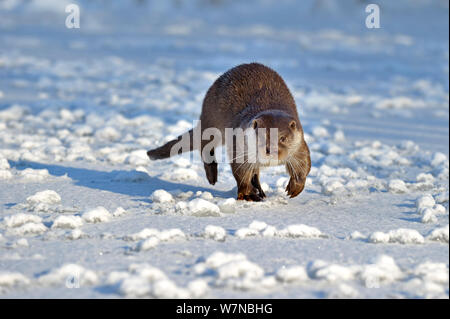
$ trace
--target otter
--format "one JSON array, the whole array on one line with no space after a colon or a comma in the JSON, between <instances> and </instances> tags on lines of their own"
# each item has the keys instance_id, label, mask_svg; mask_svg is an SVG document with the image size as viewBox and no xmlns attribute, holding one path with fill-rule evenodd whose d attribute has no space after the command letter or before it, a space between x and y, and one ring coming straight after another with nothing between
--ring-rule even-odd
<instances>
[{"instance_id":1,"label":"otter","mask_svg":"<svg viewBox=\"0 0 450 319\"><path fill-rule=\"evenodd\" d=\"M249 130L254 130L259 137L265 133L263 141L256 146L256 161L251 162L247 159L251 156L248 151L237 150L233 147L230 153L232 157L230 161L232 171L237 183L237 200L260 201L266 197L259 180L260 168L275 165L285 165L290 178L286 188L287 195L293 198L300 194L304 190L306 178L311 168L310 151L305 141L302 126L299 119L295 102L293 97L284 81L279 74L270 68L258 63L251 63L237 66L229 70L219 77L208 90L204 99L200 119L202 133L209 128L216 128L224 135L226 128ZM213 137L203 140L195 148L194 135L195 128L158 148L148 151L147 154L151 160L163 159L187 151L200 150L207 179L212 186L217 182L218 174L215 148L225 143L224 138L214 142ZM188 141L188 147L173 152L173 148L183 141ZM273 131L277 139L273 142Z\"/></svg>"}]
</instances>

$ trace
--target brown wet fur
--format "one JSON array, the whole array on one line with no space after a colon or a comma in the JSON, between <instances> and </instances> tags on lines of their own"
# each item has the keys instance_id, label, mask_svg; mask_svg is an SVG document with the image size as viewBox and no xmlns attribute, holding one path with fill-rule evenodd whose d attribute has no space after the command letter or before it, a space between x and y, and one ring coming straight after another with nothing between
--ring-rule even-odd
<instances>
[{"instance_id":1,"label":"brown wet fur","mask_svg":"<svg viewBox=\"0 0 450 319\"><path fill-rule=\"evenodd\" d=\"M278 128L278 137L284 136L286 140L278 142L278 160L283 161L290 159L294 164L286 164L286 169L290 176L289 182L286 188L287 193L292 199L303 191L311 165L309 150L303 137L303 132L294 99L284 81L275 71L261 64L252 63L250 64L243 64L231 69L218 78L209 89L204 99L200 118L202 130L212 127L219 129L225 138L225 128L247 128L257 122L257 128L267 128L267 149L269 149L270 133L269 128ZM237 200L260 201L266 197L259 182L259 168L266 165L252 165L232 162L231 166L238 188ZM151 159L159 159L169 157L170 149L181 137L147 153ZM203 163L208 181L213 185L217 182L217 162ZM201 141L201 151L210 141ZM301 136L300 139L295 140L295 136ZM192 139L192 130L188 133ZM233 153L233 159L238 154ZM213 149L210 154L214 155Z\"/></svg>"}]
</instances>

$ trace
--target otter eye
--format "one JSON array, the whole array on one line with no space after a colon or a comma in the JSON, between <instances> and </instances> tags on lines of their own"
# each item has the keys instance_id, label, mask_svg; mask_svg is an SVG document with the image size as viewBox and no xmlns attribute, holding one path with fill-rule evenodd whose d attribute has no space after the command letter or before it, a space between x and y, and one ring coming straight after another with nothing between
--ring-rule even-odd
<instances>
[{"instance_id":1,"label":"otter eye","mask_svg":"<svg viewBox=\"0 0 450 319\"><path fill-rule=\"evenodd\" d=\"M257 122L255 120L253 123L253 129L256 129L258 126Z\"/></svg>"},{"instance_id":2,"label":"otter eye","mask_svg":"<svg viewBox=\"0 0 450 319\"><path fill-rule=\"evenodd\" d=\"M283 143L286 141L286 137L285 136L281 136L279 139L280 142Z\"/></svg>"},{"instance_id":3,"label":"otter eye","mask_svg":"<svg viewBox=\"0 0 450 319\"><path fill-rule=\"evenodd\" d=\"M293 120L290 124L291 129L295 129L296 127L296 122L294 121Z\"/></svg>"}]
</instances>

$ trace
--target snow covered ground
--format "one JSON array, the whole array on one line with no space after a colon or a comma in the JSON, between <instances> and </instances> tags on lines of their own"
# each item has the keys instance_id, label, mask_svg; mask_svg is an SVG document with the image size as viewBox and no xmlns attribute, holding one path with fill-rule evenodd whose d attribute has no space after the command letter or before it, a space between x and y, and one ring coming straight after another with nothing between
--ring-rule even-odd
<instances>
[{"instance_id":1,"label":"snow covered ground","mask_svg":"<svg viewBox=\"0 0 450 319\"><path fill-rule=\"evenodd\" d=\"M130 1L73 1L81 5L81 29L65 29L65 0L30 1L9 0L0 2L0 298L80 298L152 297L156 298L243 297L272 298L449 298L449 86L448 1L381 1L381 29L365 28L365 4L361 1L231 1L148 1L141 4ZM197 154L150 163L144 152L189 129L199 116L203 95L218 75L235 65L252 61L262 62L277 70L286 80L296 100L312 156L312 169L304 193L291 200L282 192L288 179L283 167L264 170L261 179L268 197L263 203L235 202L236 186L228 165L219 165L219 184L209 186Z\"/></svg>"}]
</instances>

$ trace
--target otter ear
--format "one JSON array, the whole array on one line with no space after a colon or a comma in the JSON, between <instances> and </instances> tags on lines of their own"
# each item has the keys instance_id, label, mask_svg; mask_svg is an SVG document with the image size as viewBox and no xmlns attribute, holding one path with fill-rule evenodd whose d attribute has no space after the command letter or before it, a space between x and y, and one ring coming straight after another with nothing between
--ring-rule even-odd
<instances>
[{"instance_id":1,"label":"otter ear","mask_svg":"<svg viewBox=\"0 0 450 319\"><path fill-rule=\"evenodd\" d=\"M296 129L296 122L295 121L291 121L289 125L290 128L294 130Z\"/></svg>"}]
</instances>

